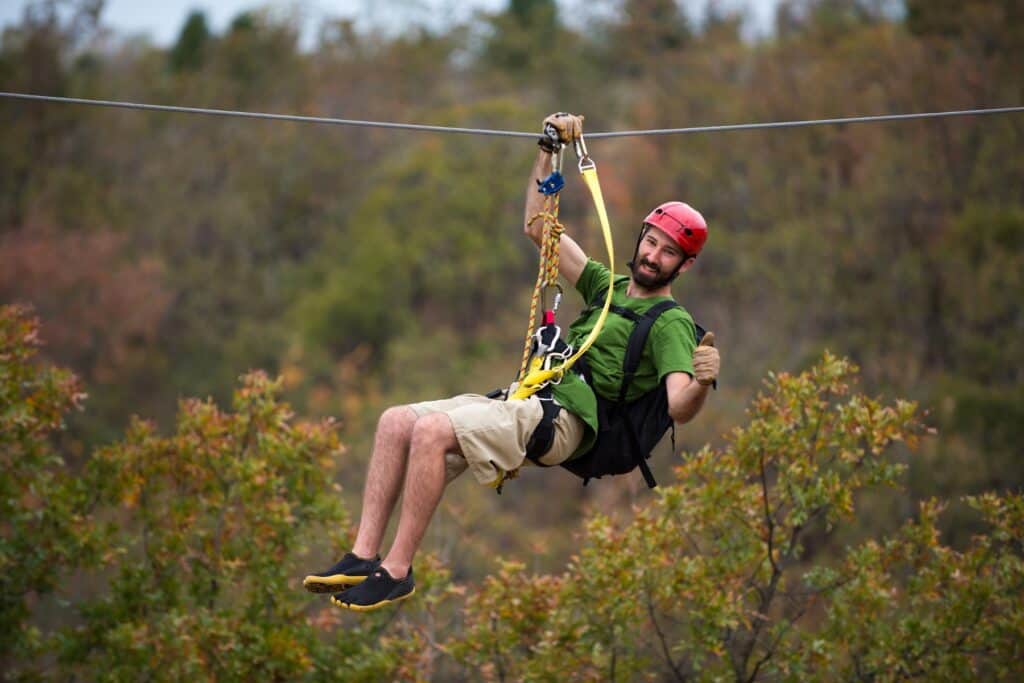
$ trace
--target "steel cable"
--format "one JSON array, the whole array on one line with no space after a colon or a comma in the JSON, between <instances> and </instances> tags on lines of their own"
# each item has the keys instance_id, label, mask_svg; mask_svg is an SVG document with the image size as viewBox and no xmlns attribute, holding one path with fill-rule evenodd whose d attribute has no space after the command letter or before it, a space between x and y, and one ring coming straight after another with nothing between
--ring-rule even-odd
<instances>
[{"instance_id":1,"label":"steel cable","mask_svg":"<svg viewBox=\"0 0 1024 683\"><path fill-rule=\"evenodd\" d=\"M445 133L536 138L540 134L532 132L361 120L190 107L65 97L9 92L0 92L0 97L15 99L120 108L271 120L364 127L371 127ZM598 132L585 134L587 139L660 135L669 135L803 127L821 125L834 125L964 116L1016 113L1024 112L1024 106L1010 107L849 117L837 118L716 125L658 129Z\"/></svg>"}]
</instances>

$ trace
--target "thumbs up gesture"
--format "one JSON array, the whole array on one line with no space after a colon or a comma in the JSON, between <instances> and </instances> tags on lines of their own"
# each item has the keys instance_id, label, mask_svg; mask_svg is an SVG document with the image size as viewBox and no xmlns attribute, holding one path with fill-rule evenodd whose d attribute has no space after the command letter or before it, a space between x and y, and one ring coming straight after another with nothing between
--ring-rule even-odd
<instances>
[{"instance_id":1,"label":"thumbs up gesture","mask_svg":"<svg viewBox=\"0 0 1024 683\"><path fill-rule=\"evenodd\" d=\"M720 359L718 350L714 346L715 340L713 332L707 332L701 340L694 351L693 358L694 375L699 384L706 386L713 384L718 377L720 366Z\"/></svg>"}]
</instances>

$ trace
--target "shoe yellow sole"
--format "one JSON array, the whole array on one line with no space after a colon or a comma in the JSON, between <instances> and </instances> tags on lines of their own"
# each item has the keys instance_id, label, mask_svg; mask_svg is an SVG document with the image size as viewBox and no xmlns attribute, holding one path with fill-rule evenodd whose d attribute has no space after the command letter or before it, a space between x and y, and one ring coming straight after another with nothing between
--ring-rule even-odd
<instances>
[{"instance_id":1,"label":"shoe yellow sole","mask_svg":"<svg viewBox=\"0 0 1024 683\"><path fill-rule=\"evenodd\" d=\"M362 576L339 575L325 577L315 576L311 575L304 578L303 587L307 590L314 593L336 593L345 588L356 585L364 581L368 577Z\"/></svg>"},{"instance_id":2,"label":"shoe yellow sole","mask_svg":"<svg viewBox=\"0 0 1024 683\"><path fill-rule=\"evenodd\" d=\"M409 593L393 600L384 600L375 604L366 606L350 604L337 600L332 596L331 601L333 604L344 609L360 612L366 612L378 609L390 604L396 603L406 599L415 594L416 591L415 586Z\"/></svg>"}]
</instances>

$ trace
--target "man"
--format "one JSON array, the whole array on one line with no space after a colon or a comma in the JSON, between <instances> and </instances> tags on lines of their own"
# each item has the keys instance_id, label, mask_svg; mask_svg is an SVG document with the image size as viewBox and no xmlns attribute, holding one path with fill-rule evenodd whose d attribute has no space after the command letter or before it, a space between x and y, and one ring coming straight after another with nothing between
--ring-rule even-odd
<instances>
[{"instance_id":1,"label":"man","mask_svg":"<svg viewBox=\"0 0 1024 683\"><path fill-rule=\"evenodd\" d=\"M379 420L364 493L361 519L352 551L330 569L305 577L304 586L314 593L333 593L334 605L365 612L408 597L415 592L411 563L447 483L469 468L480 483L491 484L523 465L529 442L544 413L539 395L523 400L503 401L465 394L450 399L388 408ZM615 278L613 303L641 314L657 303L671 298L670 282L691 267L707 236L706 224L698 212L678 201L658 206L645 220L630 267L631 275ZM698 413L719 370L718 352L711 346L695 347L693 318L677 306L663 313L654 324L630 393L644 393L664 382L668 398L668 414L677 422L688 422ZM616 397L629 330L611 316L586 356L593 386L571 371L551 391L559 410L553 420L554 434L550 448L535 459L542 465L557 465L588 451L598 429L595 390L606 397ZM609 270L589 258L574 240L563 234L560 243L560 274L581 293L588 303L609 284ZM535 185L551 173L551 140L542 136L526 194L524 232L540 246L542 226L528 221L541 210L544 200ZM560 141L569 144L582 133L582 117L559 113L544 120L558 131ZM402 501L396 537L383 561L378 554L384 533L401 491ZM569 328L569 343L578 343L592 330L594 315L583 315Z\"/></svg>"}]
</instances>

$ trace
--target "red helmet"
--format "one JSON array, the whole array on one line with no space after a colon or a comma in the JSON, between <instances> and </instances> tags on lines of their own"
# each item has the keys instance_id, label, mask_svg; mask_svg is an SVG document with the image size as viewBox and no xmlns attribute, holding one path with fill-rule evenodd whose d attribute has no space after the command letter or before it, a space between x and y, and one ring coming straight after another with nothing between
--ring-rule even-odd
<instances>
[{"instance_id":1,"label":"red helmet","mask_svg":"<svg viewBox=\"0 0 1024 683\"><path fill-rule=\"evenodd\" d=\"M707 225L702 215L696 210L687 204L679 201L671 201L661 204L649 213L644 220L644 224L653 226L663 231L677 243L687 256L696 256L701 250L707 238L708 232Z\"/></svg>"}]
</instances>

